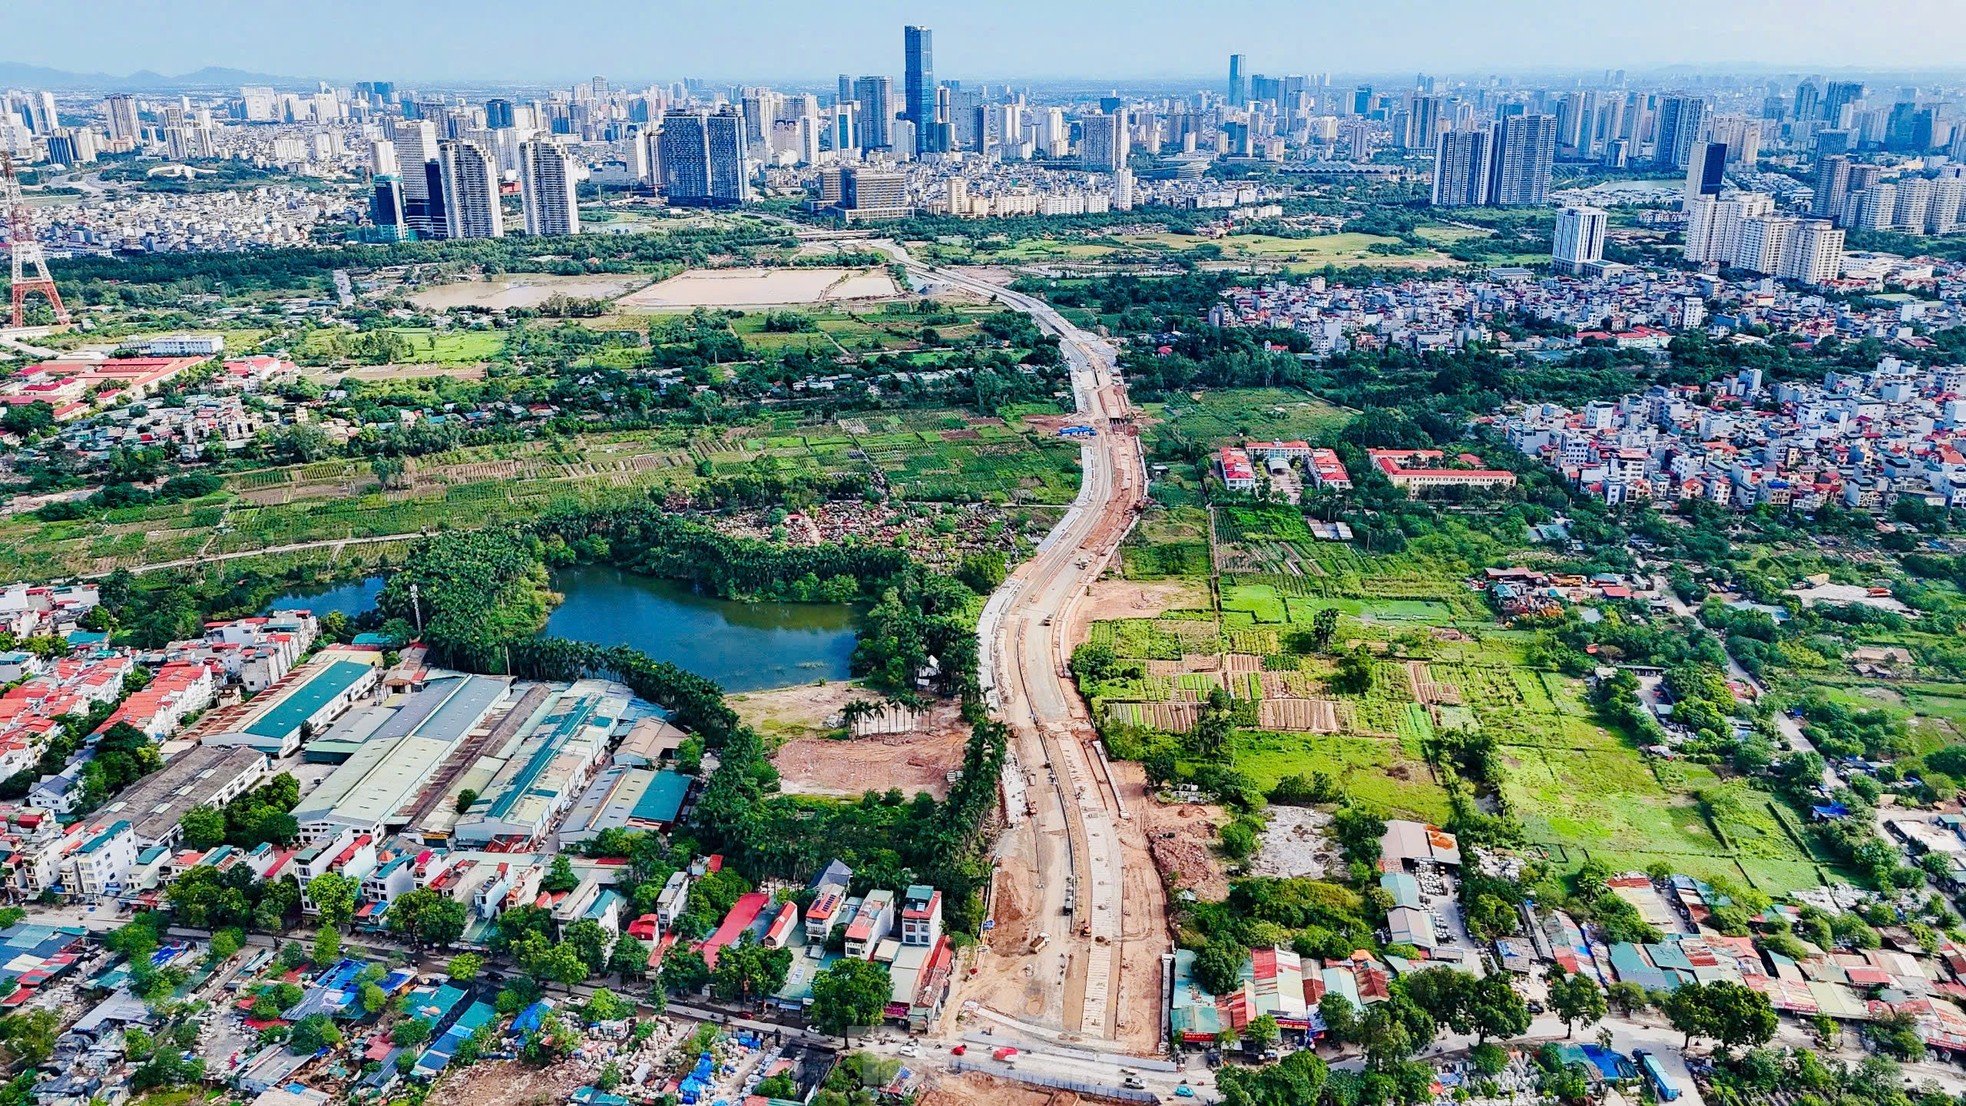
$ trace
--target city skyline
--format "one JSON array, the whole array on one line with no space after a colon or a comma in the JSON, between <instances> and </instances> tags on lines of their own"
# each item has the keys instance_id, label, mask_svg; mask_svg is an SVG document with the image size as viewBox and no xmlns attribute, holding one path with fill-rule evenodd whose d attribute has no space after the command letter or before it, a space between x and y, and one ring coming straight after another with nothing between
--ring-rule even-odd
<instances>
[{"instance_id":1,"label":"city skyline","mask_svg":"<svg viewBox=\"0 0 1966 1106\"><path fill-rule=\"evenodd\" d=\"M821 80L838 71L901 73L898 24L921 24L938 30L937 76L974 80L1171 79L1216 74L1230 53L1246 54L1250 71L1375 73L1426 70L1459 75L1601 68L1874 71L1956 70L1966 51L1966 24L1946 0L1886 0L1862 6L1746 0L1717 4L1686 0L1614 0L1585 10L1541 0L1499 0L1479 8L1437 0L1310 13L1280 0L1252 0L1210 9L1205 19L1172 7L1046 6L1031 0L1005 0L986 9L942 2L863 5L850 17L752 2L667 10L641 34L620 25L635 8L589 4L590 18L539 22L533 9L501 0L473 5L438 2L424 26L445 28L445 40L371 33L397 12L372 0L346 4L335 22L228 0L189 0L164 11L105 11L114 4L33 1L9 13L21 52L5 61L81 74L179 73L217 66L302 80L380 78L423 81L555 81L602 71L637 80L682 77ZM1697 33L1657 36L1660 25L1678 25ZM1050 35L1004 33L1019 26L1049 28Z\"/></svg>"}]
</instances>

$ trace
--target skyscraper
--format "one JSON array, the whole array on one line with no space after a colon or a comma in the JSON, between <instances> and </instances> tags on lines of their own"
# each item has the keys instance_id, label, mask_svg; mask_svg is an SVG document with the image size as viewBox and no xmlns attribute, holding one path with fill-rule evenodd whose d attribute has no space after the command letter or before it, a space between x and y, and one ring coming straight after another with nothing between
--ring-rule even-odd
<instances>
[{"instance_id":1,"label":"skyscraper","mask_svg":"<svg viewBox=\"0 0 1966 1106\"><path fill-rule=\"evenodd\" d=\"M1847 156L1838 154L1822 157L1818 163L1812 205L1813 214L1835 220L1840 216L1849 190L1850 178L1850 161Z\"/></svg>"},{"instance_id":2,"label":"skyscraper","mask_svg":"<svg viewBox=\"0 0 1966 1106\"><path fill-rule=\"evenodd\" d=\"M529 236L551 236L578 234L580 229L573 161L564 148L542 139L521 143L519 160L525 228Z\"/></svg>"},{"instance_id":3,"label":"skyscraper","mask_svg":"<svg viewBox=\"0 0 1966 1106\"><path fill-rule=\"evenodd\" d=\"M1125 108L1109 113L1089 115L1083 121L1080 159L1085 169L1112 172L1126 166L1129 154L1129 139Z\"/></svg>"},{"instance_id":4,"label":"skyscraper","mask_svg":"<svg viewBox=\"0 0 1966 1106\"><path fill-rule=\"evenodd\" d=\"M1689 206L1698 196L1719 196L1724 183L1724 171L1728 156L1728 145L1720 142L1697 142L1689 156L1685 184L1684 195Z\"/></svg>"},{"instance_id":5,"label":"skyscraper","mask_svg":"<svg viewBox=\"0 0 1966 1106\"><path fill-rule=\"evenodd\" d=\"M892 126L894 118L892 107L892 79L886 76L862 76L855 83L855 99L859 106L860 147L865 150L884 149L892 147Z\"/></svg>"},{"instance_id":6,"label":"skyscraper","mask_svg":"<svg viewBox=\"0 0 1966 1106\"><path fill-rule=\"evenodd\" d=\"M443 238L449 233L434 124L427 121L402 120L395 123L392 131L401 181L405 225L420 238Z\"/></svg>"},{"instance_id":7,"label":"skyscraper","mask_svg":"<svg viewBox=\"0 0 1966 1106\"><path fill-rule=\"evenodd\" d=\"M1707 105L1702 98L1684 95L1663 97L1659 106L1654 152L1655 164L1661 167L1683 172L1689 164L1693 145L1699 138L1705 122Z\"/></svg>"},{"instance_id":8,"label":"skyscraper","mask_svg":"<svg viewBox=\"0 0 1966 1106\"><path fill-rule=\"evenodd\" d=\"M1564 207L1558 214L1553 234L1552 271L1574 275L1584 275L1601 261L1609 213L1596 207Z\"/></svg>"},{"instance_id":9,"label":"skyscraper","mask_svg":"<svg viewBox=\"0 0 1966 1106\"><path fill-rule=\"evenodd\" d=\"M1444 207L1483 206L1488 200L1488 153L1489 133L1485 130L1450 131L1441 135L1437 145L1432 195L1432 205Z\"/></svg>"},{"instance_id":10,"label":"skyscraper","mask_svg":"<svg viewBox=\"0 0 1966 1106\"><path fill-rule=\"evenodd\" d=\"M515 126L513 102L508 99L495 98L487 100L485 107L487 128L492 130L511 129Z\"/></svg>"},{"instance_id":11,"label":"skyscraper","mask_svg":"<svg viewBox=\"0 0 1966 1106\"><path fill-rule=\"evenodd\" d=\"M1489 153L1490 172L1487 202L1495 206L1539 206L1547 203L1556 145L1556 119L1549 115L1521 115L1498 120L1492 128Z\"/></svg>"},{"instance_id":12,"label":"skyscraper","mask_svg":"<svg viewBox=\"0 0 1966 1106\"><path fill-rule=\"evenodd\" d=\"M1833 127L1844 126L1843 118L1846 108L1863 98L1865 89L1861 82L1833 81L1826 85L1822 101L1822 118Z\"/></svg>"},{"instance_id":13,"label":"skyscraper","mask_svg":"<svg viewBox=\"0 0 1966 1106\"><path fill-rule=\"evenodd\" d=\"M103 108L109 135L112 140L128 140L133 142L141 135L134 97L121 93L111 95L105 99Z\"/></svg>"},{"instance_id":14,"label":"skyscraper","mask_svg":"<svg viewBox=\"0 0 1966 1106\"><path fill-rule=\"evenodd\" d=\"M1227 97L1231 105L1240 106L1249 100L1249 91L1246 70L1246 56L1242 54L1232 54L1229 60L1229 71Z\"/></svg>"},{"instance_id":15,"label":"skyscraper","mask_svg":"<svg viewBox=\"0 0 1966 1106\"><path fill-rule=\"evenodd\" d=\"M914 124L917 138L916 153L936 152L936 87L933 75L931 29L919 26L906 26L904 30L904 84L905 104L904 117Z\"/></svg>"},{"instance_id":16,"label":"skyscraper","mask_svg":"<svg viewBox=\"0 0 1966 1106\"><path fill-rule=\"evenodd\" d=\"M503 223L498 190L499 170L496 158L484 147L476 142L460 139L439 140L438 151L448 238L503 238Z\"/></svg>"},{"instance_id":17,"label":"skyscraper","mask_svg":"<svg viewBox=\"0 0 1966 1106\"><path fill-rule=\"evenodd\" d=\"M405 239L408 230L404 211L401 181L394 175L379 174L374 178L370 207L370 219L379 232L379 236L389 241L399 241Z\"/></svg>"},{"instance_id":18,"label":"skyscraper","mask_svg":"<svg viewBox=\"0 0 1966 1106\"><path fill-rule=\"evenodd\" d=\"M749 182L745 172L746 149L742 116L728 106L717 112L672 110L665 113L660 143L660 161L665 192L671 204L713 205L740 204L750 200Z\"/></svg>"}]
</instances>

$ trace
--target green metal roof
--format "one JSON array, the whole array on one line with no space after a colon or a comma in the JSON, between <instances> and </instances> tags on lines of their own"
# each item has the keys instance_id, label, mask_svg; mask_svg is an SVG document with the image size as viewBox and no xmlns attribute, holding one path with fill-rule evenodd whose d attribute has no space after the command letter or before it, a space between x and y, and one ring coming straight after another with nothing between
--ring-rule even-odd
<instances>
[{"instance_id":1,"label":"green metal roof","mask_svg":"<svg viewBox=\"0 0 1966 1106\"><path fill-rule=\"evenodd\" d=\"M663 823L673 823L676 819L692 782L692 778L666 769L654 775L644 793L633 809L634 818Z\"/></svg>"},{"instance_id":2,"label":"green metal roof","mask_svg":"<svg viewBox=\"0 0 1966 1106\"><path fill-rule=\"evenodd\" d=\"M323 707L374 670L371 665L350 661L335 661L289 694L274 708L245 728L244 733L274 739L284 739Z\"/></svg>"}]
</instances>

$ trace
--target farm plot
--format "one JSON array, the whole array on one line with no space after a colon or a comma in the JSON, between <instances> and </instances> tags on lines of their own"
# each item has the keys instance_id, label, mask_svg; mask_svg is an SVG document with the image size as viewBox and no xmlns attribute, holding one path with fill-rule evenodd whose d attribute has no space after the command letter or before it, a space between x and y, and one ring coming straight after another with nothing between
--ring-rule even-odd
<instances>
[{"instance_id":1,"label":"farm plot","mask_svg":"<svg viewBox=\"0 0 1966 1106\"><path fill-rule=\"evenodd\" d=\"M1343 735L1274 732L1259 730L1238 733L1234 764L1266 792L1286 776L1324 771L1335 777L1353 798L1370 803L1391 815L1416 818L1438 824L1448 818L1450 811L1446 792L1435 779L1427 764L1397 740Z\"/></svg>"}]
</instances>

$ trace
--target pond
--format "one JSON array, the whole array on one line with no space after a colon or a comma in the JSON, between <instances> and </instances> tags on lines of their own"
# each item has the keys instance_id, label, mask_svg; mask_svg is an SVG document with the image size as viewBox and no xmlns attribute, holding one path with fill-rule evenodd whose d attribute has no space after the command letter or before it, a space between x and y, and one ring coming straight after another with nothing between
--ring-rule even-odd
<instances>
[{"instance_id":1,"label":"pond","mask_svg":"<svg viewBox=\"0 0 1966 1106\"><path fill-rule=\"evenodd\" d=\"M684 585L603 566L578 566L553 573L553 586L565 599L549 616L543 633L601 645L627 645L716 682L728 691L750 691L847 677L856 640L853 609L850 605L727 601L696 595Z\"/></svg>"},{"instance_id":2,"label":"pond","mask_svg":"<svg viewBox=\"0 0 1966 1106\"><path fill-rule=\"evenodd\" d=\"M285 609L304 609L312 611L317 618L333 611L339 611L352 618L371 611L385 583L385 578L379 575L333 585L297 590L280 596L267 604L262 613Z\"/></svg>"}]
</instances>

